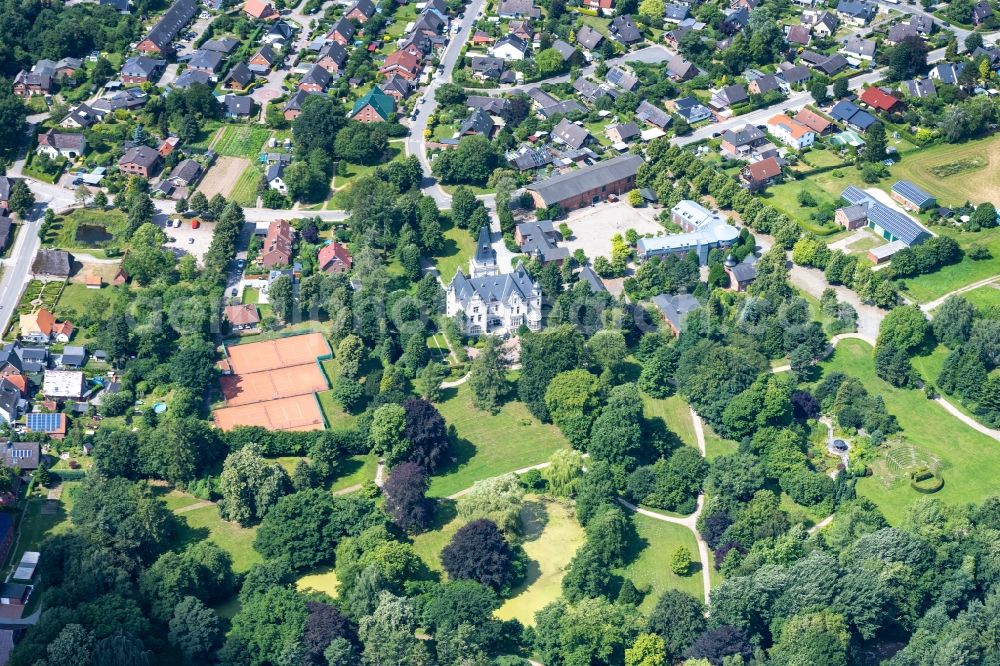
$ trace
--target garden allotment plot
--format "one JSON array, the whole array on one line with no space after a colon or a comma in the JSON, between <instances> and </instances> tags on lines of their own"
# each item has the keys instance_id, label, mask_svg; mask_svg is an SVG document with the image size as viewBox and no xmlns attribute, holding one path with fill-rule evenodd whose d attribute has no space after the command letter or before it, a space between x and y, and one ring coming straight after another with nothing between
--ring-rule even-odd
<instances>
[{"instance_id":1,"label":"garden allotment plot","mask_svg":"<svg viewBox=\"0 0 1000 666\"><path fill-rule=\"evenodd\" d=\"M326 424L316 394L329 388L328 380L320 364L320 360L331 357L331 351L325 338L318 332L285 338L225 348L226 359L220 363L224 373L220 381L227 405L214 412L215 425L226 431L240 425L265 427L270 430L286 430L299 431L324 429Z\"/></svg>"}]
</instances>

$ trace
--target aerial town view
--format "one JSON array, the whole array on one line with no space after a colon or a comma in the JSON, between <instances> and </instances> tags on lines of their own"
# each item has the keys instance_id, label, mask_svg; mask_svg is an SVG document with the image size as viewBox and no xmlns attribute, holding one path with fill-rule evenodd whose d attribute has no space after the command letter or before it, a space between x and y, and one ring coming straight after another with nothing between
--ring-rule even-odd
<instances>
[{"instance_id":1,"label":"aerial town view","mask_svg":"<svg viewBox=\"0 0 1000 666\"><path fill-rule=\"evenodd\" d=\"M0 666L1000 666L1000 1L978 0L0 0Z\"/></svg>"}]
</instances>

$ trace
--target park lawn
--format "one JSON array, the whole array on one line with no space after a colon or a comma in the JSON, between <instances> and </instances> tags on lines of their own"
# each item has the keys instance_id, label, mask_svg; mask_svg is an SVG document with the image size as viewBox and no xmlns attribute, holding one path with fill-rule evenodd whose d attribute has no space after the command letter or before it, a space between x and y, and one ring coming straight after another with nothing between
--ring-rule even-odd
<instances>
[{"instance_id":1,"label":"park lawn","mask_svg":"<svg viewBox=\"0 0 1000 666\"><path fill-rule=\"evenodd\" d=\"M454 502L447 500L436 502L434 518L434 524L427 530L411 537L414 551L421 559L430 571L443 573L439 555L444 547L449 543L455 533L464 522L457 515Z\"/></svg>"},{"instance_id":2,"label":"park lawn","mask_svg":"<svg viewBox=\"0 0 1000 666\"><path fill-rule=\"evenodd\" d=\"M958 144L940 144L908 154L890 168L894 180L900 178L909 180L936 196L940 205L953 206L969 201L976 202L989 201L1000 206L1000 133L987 138ZM946 175L937 175L932 171L951 166L953 172Z\"/></svg>"},{"instance_id":3,"label":"park lawn","mask_svg":"<svg viewBox=\"0 0 1000 666\"><path fill-rule=\"evenodd\" d=\"M356 180L374 173L378 166L394 161L405 159L406 155L398 145L390 144L388 150L391 155L389 159L375 165L360 165L347 162L343 162L348 170L345 176L335 175L332 184L333 194L327 202L325 208L329 210L344 210L347 206L346 197L350 187Z\"/></svg>"},{"instance_id":4,"label":"park lawn","mask_svg":"<svg viewBox=\"0 0 1000 666\"><path fill-rule=\"evenodd\" d=\"M168 490L165 488L154 488L154 494L157 494L171 512L177 511L179 509L196 504L203 501L194 496L176 489ZM161 490L167 492L157 492Z\"/></svg>"},{"instance_id":5,"label":"park lawn","mask_svg":"<svg viewBox=\"0 0 1000 666\"><path fill-rule=\"evenodd\" d=\"M263 561L262 556L251 547L256 534L256 528L244 528L235 523L224 521L221 517L217 506L213 505L186 512L175 514L181 524L178 537L174 543L186 545L207 539L229 553L232 558L234 571L238 573L245 572L254 564Z\"/></svg>"},{"instance_id":6,"label":"park lawn","mask_svg":"<svg viewBox=\"0 0 1000 666\"><path fill-rule=\"evenodd\" d=\"M949 414L940 406L927 400L920 390L895 388L877 377L874 372L872 347L863 341L851 339L841 342L830 357L819 365L825 371L838 371L859 378L870 392L883 398L889 412L898 418L904 440L915 447L919 453L935 457L940 461L939 469L946 483L933 497L949 504L978 502L995 492L995 481L1000 465L1000 448L994 440L970 428ZM887 486L876 474L859 480L858 493L868 497L877 503L890 522L898 524L903 517L908 506L923 496L912 490L904 479Z\"/></svg>"},{"instance_id":7,"label":"park lawn","mask_svg":"<svg viewBox=\"0 0 1000 666\"><path fill-rule=\"evenodd\" d=\"M338 476L331 486L332 492L340 491L375 479L378 462L378 457L372 453L365 455L354 455L342 461Z\"/></svg>"},{"instance_id":8,"label":"park lawn","mask_svg":"<svg viewBox=\"0 0 1000 666\"><path fill-rule=\"evenodd\" d=\"M633 513L632 518L639 540L626 555L627 565L613 572L631 580L637 588L646 593L639 610L647 614L651 612L661 594L670 589L676 589L690 594L700 601L704 600L704 594L696 541L692 533L685 527ZM693 563L686 576L677 576L669 567L670 556L681 545L690 551Z\"/></svg>"},{"instance_id":9,"label":"park lawn","mask_svg":"<svg viewBox=\"0 0 1000 666\"><path fill-rule=\"evenodd\" d=\"M263 174L260 168L256 164L250 163L234 184L230 194L230 199L243 206L252 207L256 205L258 185Z\"/></svg>"},{"instance_id":10,"label":"park lawn","mask_svg":"<svg viewBox=\"0 0 1000 666\"><path fill-rule=\"evenodd\" d=\"M523 547L529 561L525 581L513 590L511 595L494 614L502 620L516 619L526 626L534 625L535 614L545 606L561 596L561 584L567 567L575 552L585 542L585 535L575 516L575 512L567 502L532 499L526 502L521 514L522 529L525 539Z\"/></svg>"},{"instance_id":11,"label":"park lawn","mask_svg":"<svg viewBox=\"0 0 1000 666\"><path fill-rule=\"evenodd\" d=\"M718 435L708 423L703 421L703 426L706 445L706 458L710 461L715 458L722 455L730 455L737 452L739 448L739 444L732 440L725 439Z\"/></svg>"},{"instance_id":12,"label":"park lawn","mask_svg":"<svg viewBox=\"0 0 1000 666\"><path fill-rule=\"evenodd\" d=\"M42 242L44 246L71 249L76 248L95 248L100 246L96 244L77 239L77 233L80 225L104 228L107 233L115 238L103 244L112 244L125 233L128 225L126 215L118 209L79 208L64 216L57 216L55 221L43 238Z\"/></svg>"},{"instance_id":13,"label":"park lawn","mask_svg":"<svg viewBox=\"0 0 1000 666\"><path fill-rule=\"evenodd\" d=\"M221 135L214 145L213 148L218 155L238 157L254 160L258 158L265 143L270 136L271 131L264 127L249 125L226 125L223 129Z\"/></svg>"},{"instance_id":14,"label":"park lawn","mask_svg":"<svg viewBox=\"0 0 1000 666\"><path fill-rule=\"evenodd\" d=\"M1000 284L996 283L991 283L962 294L962 296L979 309L1000 306Z\"/></svg>"},{"instance_id":15,"label":"park lawn","mask_svg":"<svg viewBox=\"0 0 1000 666\"><path fill-rule=\"evenodd\" d=\"M966 256L958 263L945 266L932 273L905 279L905 294L917 303L924 303L934 300L962 287L993 276L1000 274L1000 228L989 229L978 232L964 232L948 227L935 227L935 234L952 236L966 251L972 244L979 244L988 248L992 256L988 259L974 261Z\"/></svg>"},{"instance_id":16,"label":"park lawn","mask_svg":"<svg viewBox=\"0 0 1000 666\"><path fill-rule=\"evenodd\" d=\"M643 410L644 416L649 419L659 418L664 421L668 429L677 435L683 443L694 448L698 447L697 440L689 408L686 402L678 395L673 395L665 399L655 399L642 392Z\"/></svg>"},{"instance_id":17,"label":"park lawn","mask_svg":"<svg viewBox=\"0 0 1000 666\"><path fill-rule=\"evenodd\" d=\"M321 592L326 594L332 598L336 598L339 584L334 567L323 567L301 577L296 582L297 589L301 591L311 590Z\"/></svg>"},{"instance_id":18,"label":"park lawn","mask_svg":"<svg viewBox=\"0 0 1000 666\"><path fill-rule=\"evenodd\" d=\"M443 248L436 260L436 266L444 283L448 284L455 275L460 267L464 272L468 271L469 261L475 253L477 240L472 235L469 230L453 226L443 231L444 241Z\"/></svg>"},{"instance_id":19,"label":"park lawn","mask_svg":"<svg viewBox=\"0 0 1000 666\"><path fill-rule=\"evenodd\" d=\"M508 401L496 415L479 410L473 405L471 391L467 383L458 387L442 390L446 399L438 403L437 407L449 426L454 426L457 438L451 442L451 464L447 465L432 478L428 496L444 497L469 487L477 481L507 473L547 461L555 450L569 446L566 440L556 426L540 423L522 402Z\"/></svg>"}]
</instances>

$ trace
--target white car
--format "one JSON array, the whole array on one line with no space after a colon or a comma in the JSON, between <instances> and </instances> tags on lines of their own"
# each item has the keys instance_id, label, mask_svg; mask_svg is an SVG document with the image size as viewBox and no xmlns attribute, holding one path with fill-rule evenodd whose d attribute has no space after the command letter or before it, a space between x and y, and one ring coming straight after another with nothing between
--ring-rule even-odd
<instances>
[{"instance_id":1,"label":"white car","mask_svg":"<svg viewBox=\"0 0 1000 666\"><path fill-rule=\"evenodd\" d=\"M199 16L200 19L207 19L211 17L211 15L207 12L201 12Z\"/></svg>"}]
</instances>

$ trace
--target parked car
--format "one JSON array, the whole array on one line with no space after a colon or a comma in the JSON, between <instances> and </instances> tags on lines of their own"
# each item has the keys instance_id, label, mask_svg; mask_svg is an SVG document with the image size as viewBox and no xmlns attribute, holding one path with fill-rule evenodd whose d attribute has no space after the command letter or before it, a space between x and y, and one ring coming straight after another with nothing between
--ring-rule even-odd
<instances>
[{"instance_id":1,"label":"parked car","mask_svg":"<svg viewBox=\"0 0 1000 666\"><path fill-rule=\"evenodd\" d=\"M193 237L189 237L187 241L188 244L192 244L196 241L195 240Z\"/></svg>"}]
</instances>

